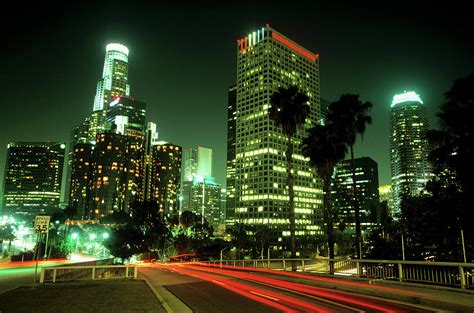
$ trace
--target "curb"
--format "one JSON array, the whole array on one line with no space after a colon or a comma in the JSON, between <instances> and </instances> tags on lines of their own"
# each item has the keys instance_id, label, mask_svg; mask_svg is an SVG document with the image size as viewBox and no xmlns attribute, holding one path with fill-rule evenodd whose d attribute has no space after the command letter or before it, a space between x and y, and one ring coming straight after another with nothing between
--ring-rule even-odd
<instances>
[{"instance_id":1,"label":"curb","mask_svg":"<svg viewBox=\"0 0 474 313\"><path fill-rule=\"evenodd\" d=\"M165 300L151 284L146 278L137 278L137 280L144 280L150 289L155 295L166 311L168 313L172 313L174 312Z\"/></svg>"}]
</instances>

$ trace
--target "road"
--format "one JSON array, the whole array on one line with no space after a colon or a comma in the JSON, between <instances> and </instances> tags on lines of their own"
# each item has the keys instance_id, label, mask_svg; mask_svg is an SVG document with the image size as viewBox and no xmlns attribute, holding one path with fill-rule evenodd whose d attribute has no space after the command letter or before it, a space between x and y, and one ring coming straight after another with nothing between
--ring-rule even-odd
<instances>
[{"instance_id":1,"label":"road","mask_svg":"<svg viewBox=\"0 0 474 313\"><path fill-rule=\"evenodd\" d=\"M410 305L383 299L309 285L292 275L298 273L286 273L282 272L277 275L264 272L250 272L246 270L237 271L227 269L211 268L182 263L170 263L166 264L152 264L140 267L139 275L146 278L155 288L161 288L177 297L195 312L308 312L433 312L426 307Z\"/></svg>"}]
</instances>

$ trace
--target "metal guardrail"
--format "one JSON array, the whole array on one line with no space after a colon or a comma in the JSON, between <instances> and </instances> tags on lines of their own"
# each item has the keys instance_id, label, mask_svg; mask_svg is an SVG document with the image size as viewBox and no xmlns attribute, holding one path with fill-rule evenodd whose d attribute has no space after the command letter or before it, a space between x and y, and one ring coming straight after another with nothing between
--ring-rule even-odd
<instances>
[{"instance_id":1,"label":"metal guardrail","mask_svg":"<svg viewBox=\"0 0 474 313\"><path fill-rule=\"evenodd\" d=\"M332 266L334 274L378 279L395 280L402 282L409 282L456 287L464 289L474 289L474 263L435 262L417 261L379 260L351 259L329 259L319 258L317 259L261 259L239 260L230 260L198 262L215 266L261 268L290 271L292 270L292 263L296 263L296 267L298 271L329 274Z\"/></svg>"},{"instance_id":2,"label":"metal guardrail","mask_svg":"<svg viewBox=\"0 0 474 313\"><path fill-rule=\"evenodd\" d=\"M54 283L60 281L83 280L117 279L137 279L137 267L132 265L102 265L86 266L82 265L80 266L69 266L47 267L42 267L40 275L40 283L50 282Z\"/></svg>"}]
</instances>

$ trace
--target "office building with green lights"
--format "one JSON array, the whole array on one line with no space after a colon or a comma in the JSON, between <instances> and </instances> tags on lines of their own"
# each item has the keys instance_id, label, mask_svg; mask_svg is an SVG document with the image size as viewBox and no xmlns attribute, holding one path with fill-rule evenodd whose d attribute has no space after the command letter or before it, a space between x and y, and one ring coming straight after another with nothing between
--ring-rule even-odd
<instances>
[{"instance_id":1,"label":"office building with green lights","mask_svg":"<svg viewBox=\"0 0 474 313\"><path fill-rule=\"evenodd\" d=\"M3 214L12 215L29 220L34 219L34 216L40 214L50 214L59 208L64 160L65 156L65 143L55 142L9 142L7 149L7 154L4 178L4 189Z\"/></svg>"},{"instance_id":2,"label":"office building with green lights","mask_svg":"<svg viewBox=\"0 0 474 313\"><path fill-rule=\"evenodd\" d=\"M399 213L402 199L404 195L416 195L421 193L424 189L426 184L432 175L430 166L427 159L429 148L425 135L428 129L427 111L419 95L412 91L406 92L395 95L391 104L390 123L390 149L391 177L392 195L393 199L392 206L393 214Z\"/></svg>"},{"instance_id":3,"label":"office building with green lights","mask_svg":"<svg viewBox=\"0 0 474 313\"><path fill-rule=\"evenodd\" d=\"M235 168L228 158L227 181L235 181L235 207L228 206L227 210L234 215L234 221L251 225L267 225L271 230L271 244L274 249L283 249L289 237L289 219L287 179L285 151L287 146L287 139L280 128L269 118L268 111L272 94L280 87L295 85L309 97L310 114L293 139L294 147L293 157L296 227L296 236L314 235L322 232L322 184L301 151L301 143L307 129L320 119L320 110L319 55L313 53L267 25L238 40L236 44L237 64L237 76L235 110ZM228 151L232 152L233 142L228 142ZM229 129L228 138L232 138L233 129ZM229 110L232 104L230 99Z\"/></svg>"}]
</instances>

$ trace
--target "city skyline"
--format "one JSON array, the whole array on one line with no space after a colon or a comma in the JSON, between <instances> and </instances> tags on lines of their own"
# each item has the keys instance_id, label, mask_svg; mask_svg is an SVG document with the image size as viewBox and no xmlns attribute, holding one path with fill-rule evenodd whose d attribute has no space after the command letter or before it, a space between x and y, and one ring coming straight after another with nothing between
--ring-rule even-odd
<instances>
[{"instance_id":1,"label":"city skyline","mask_svg":"<svg viewBox=\"0 0 474 313\"><path fill-rule=\"evenodd\" d=\"M213 170L218 183L225 184L227 88L236 82L234 47L238 38L267 22L275 28L321 55L321 97L333 102L344 92L360 93L362 99L373 103L374 124L368 127L363 143L356 146L356 157L368 156L376 160L380 168L380 184L387 184L390 180L388 125L391 97L405 89L415 90L426 102L431 127L436 127L433 117L442 101L442 95L451 85L455 78L464 76L472 70L474 64L468 58L473 50L472 43L460 40L464 35L458 34L457 40L451 38L453 34L472 26L472 22L460 21L441 30L434 17L442 12L441 8L432 8L424 13L425 17L435 12L432 18L428 18L423 29L413 29L413 33L406 32L412 22L398 26L400 30L396 33L389 22L383 23L382 17L394 17L401 9L390 12L377 8L362 14L360 18L371 17L382 24L377 36L373 34L358 43L347 39L341 31L346 23L339 19L340 25L330 18L340 14L361 13L361 8L334 5L324 7L313 16L298 11L293 6L284 14L275 9L259 14L257 8L244 18L226 22L226 16L242 16L237 9L230 14L226 10L207 6L198 9L201 16L212 21L207 25L199 24L192 7L185 9L170 6L169 11L183 11L177 23L164 17L151 21L137 23L139 13L149 16L145 11L132 10L132 17L123 24L120 13L100 26L93 36L79 34L83 25L88 31L94 28L86 23L95 19L80 7L71 14L81 18L76 26L69 18L53 15L66 8L57 7L48 23L33 17L33 10L27 13L39 26L34 32L24 25L16 30L16 34L6 34L9 49L2 52L9 61L2 76L2 85L11 87L2 95L3 110L0 137L0 176L2 183L5 166L6 144L11 141L68 141L70 131L90 110L106 44L115 41L125 44L130 50L131 64L129 74L134 96L150 105L147 121L156 121L160 138L184 147L205 146L214 150L215 162ZM362 33L369 24L362 23L350 32L353 39L354 32ZM412 11L405 12L407 18L422 12L420 7L414 7ZM186 27L191 22L199 26L198 31L191 31ZM205 48L189 54L199 41ZM428 58L423 55L435 47L439 50ZM351 44L353 49L351 55L345 52ZM148 26L152 26L154 31L142 32ZM302 22L295 22L296 16L301 15ZM357 79L363 74L368 75L366 80ZM37 62L30 55L40 57L41 62ZM176 40L183 35L189 40ZM9 16L6 21L14 20L15 16ZM384 58L377 58L377 54L385 54ZM389 64L399 60L400 65ZM100 11L96 13L105 16L105 12ZM32 75L25 75L27 68ZM69 32L78 35L69 37Z\"/></svg>"}]
</instances>

